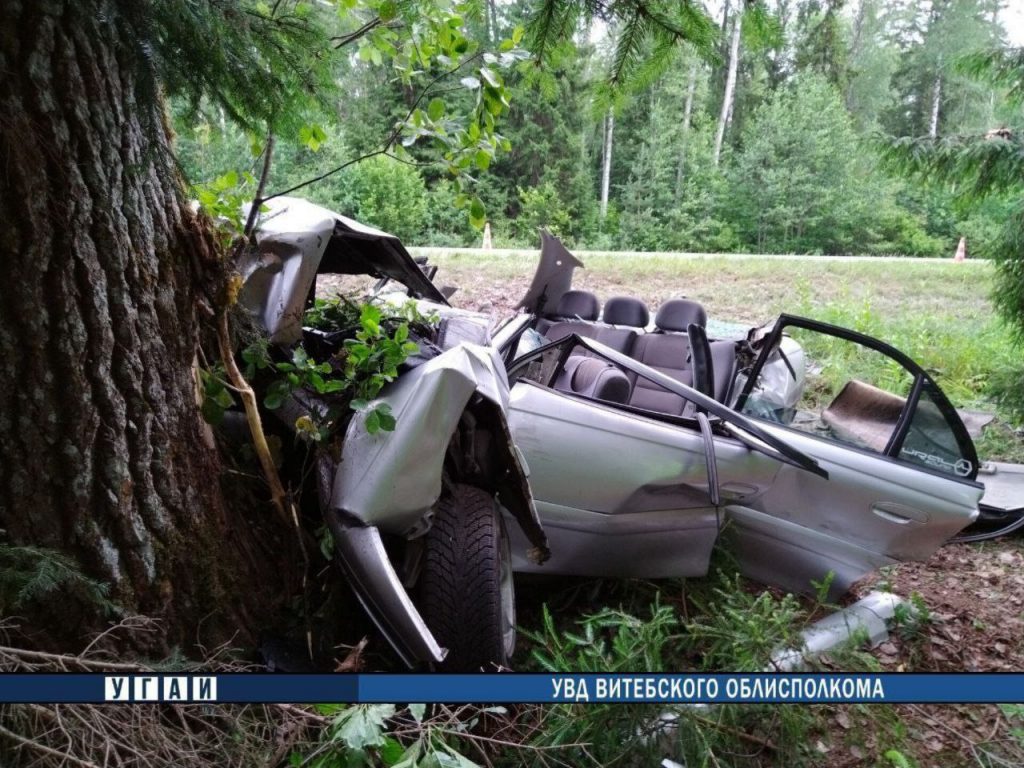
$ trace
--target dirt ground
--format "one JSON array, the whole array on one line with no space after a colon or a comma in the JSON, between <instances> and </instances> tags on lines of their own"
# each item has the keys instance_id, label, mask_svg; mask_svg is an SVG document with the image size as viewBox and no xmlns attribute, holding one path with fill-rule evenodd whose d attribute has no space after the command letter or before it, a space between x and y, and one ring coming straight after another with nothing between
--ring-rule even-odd
<instances>
[{"instance_id":1,"label":"dirt ground","mask_svg":"<svg viewBox=\"0 0 1024 768\"><path fill-rule=\"evenodd\" d=\"M907 598L919 595L927 609L924 622L894 631L889 640L871 652L884 672L1018 672L1024 670L1024 539L1016 535L990 542L946 545L925 563L906 563L867 578L853 589L856 596L881 587ZM906 751L923 767L1024 765L1024 744L1010 732L1024 725L1018 718L1012 721L996 706L966 705L927 706L907 705L896 707L906 732ZM850 713L834 719L832 765L853 766L872 765L864 757L885 752L858 745L852 737Z\"/></svg>"}]
</instances>

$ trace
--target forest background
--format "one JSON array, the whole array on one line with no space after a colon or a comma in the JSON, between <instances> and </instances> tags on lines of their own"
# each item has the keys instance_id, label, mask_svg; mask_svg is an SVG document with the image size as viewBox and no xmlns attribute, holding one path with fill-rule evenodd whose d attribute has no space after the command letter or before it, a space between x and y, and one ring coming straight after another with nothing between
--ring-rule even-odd
<instances>
[{"instance_id":1,"label":"forest background","mask_svg":"<svg viewBox=\"0 0 1024 768\"><path fill-rule=\"evenodd\" d=\"M505 148L466 172L490 222L495 246L536 246L541 226L580 249L766 253L950 255L964 236L971 256L985 257L1014 204L1008 196L965 202L953 185L912 182L881 163L887 137L928 136L943 139L1021 126L1021 111L1006 104L1000 88L970 77L959 64L966 53L1010 46L1016 13L999 0L770 0L765 24L741 23L737 0L723 0L713 10L721 31L718 55L710 64L687 46L675 46L670 57L636 49L642 88L615 88L606 73L617 64L611 40L622 33L597 18L572 39L547 52L545 68L528 59L504 75L512 107L500 126ZM412 163L377 154L299 192L332 209L394 233L411 245L478 246L481 234L456 202L457 191L427 142L409 147ZM293 140L279 139L269 189L282 189L375 151L419 95L378 64L381 54L368 42L340 61L335 74L341 96L333 107L301 116L303 128ZM173 105L178 157L189 181L208 184L243 171L250 146L261 145L217 109L177 100ZM467 28L486 47L508 37L529 18L530 2L490 0L485 15ZM435 95L450 109L474 98L473 84L451 81Z\"/></svg>"}]
</instances>

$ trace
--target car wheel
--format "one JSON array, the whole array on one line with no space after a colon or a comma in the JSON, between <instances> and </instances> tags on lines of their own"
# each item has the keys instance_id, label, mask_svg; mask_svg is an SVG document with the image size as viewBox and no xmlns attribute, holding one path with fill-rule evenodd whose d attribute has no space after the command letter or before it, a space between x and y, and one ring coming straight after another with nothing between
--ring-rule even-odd
<instances>
[{"instance_id":1,"label":"car wheel","mask_svg":"<svg viewBox=\"0 0 1024 768\"><path fill-rule=\"evenodd\" d=\"M424 561L419 583L420 605L423 617L438 643L449 651L440 668L448 671L472 671L507 665L515 644L515 613L510 544L505 532L500 508L491 495L475 486L458 484L438 502L431 528L426 536Z\"/></svg>"}]
</instances>

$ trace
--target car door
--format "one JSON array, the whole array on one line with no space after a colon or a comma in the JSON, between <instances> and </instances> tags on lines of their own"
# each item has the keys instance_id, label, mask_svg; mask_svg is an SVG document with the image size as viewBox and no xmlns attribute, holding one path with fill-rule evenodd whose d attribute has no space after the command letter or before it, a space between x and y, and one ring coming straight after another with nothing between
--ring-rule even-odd
<instances>
[{"instance_id":1,"label":"car door","mask_svg":"<svg viewBox=\"0 0 1024 768\"><path fill-rule=\"evenodd\" d=\"M757 419L761 427L818 462L829 478L782 466L770 490L750 501L730 504L727 510L732 545L747 576L802 592L833 573L832 596L840 594L854 581L877 567L903 560L922 560L975 519L983 487L976 481L978 462L973 444L955 410L930 376L907 356L880 341L849 330L783 314L764 344L736 404L737 411ZM778 401L766 387L766 367L774 364L784 335L798 342L809 365L800 402L793 408L777 408Z\"/></svg>"},{"instance_id":2,"label":"car door","mask_svg":"<svg viewBox=\"0 0 1024 768\"><path fill-rule=\"evenodd\" d=\"M572 575L657 578L704 575L722 523L721 509L711 499L720 492L722 499L741 500L760 495L773 486L781 462L752 450L739 438L719 432L706 440L696 420L641 412L624 405L589 399L555 388L561 370L572 352L603 356L622 369L665 377L591 340L572 337L524 356L510 368L511 393L508 417L514 440L529 468L532 493L550 545L551 559L540 567L519 559L515 569ZM691 388L675 381L667 383L682 396L702 397ZM721 467L714 482L709 482L709 472ZM711 406L727 413L726 407L710 402Z\"/></svg>"}]
</instances>

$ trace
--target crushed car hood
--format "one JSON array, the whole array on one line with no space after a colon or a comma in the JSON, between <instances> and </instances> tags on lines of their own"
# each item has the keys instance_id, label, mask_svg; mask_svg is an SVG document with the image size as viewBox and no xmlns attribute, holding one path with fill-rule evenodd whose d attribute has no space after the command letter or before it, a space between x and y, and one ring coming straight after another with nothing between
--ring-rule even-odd
<instances>
[{"instance_id":1,"label":"crushed car hood","mask_svg":"<svg viewBox=\"0 0 1024 768\"><path fill-rule=\"evenodd\" d=\"M269 201L261 214L255 234L257 249L246 256L240 268L243 285L238 302L255 314L269 333L272 342L286 344L298 341L302 333L301 323L304 307L318 273L357 274L392 278L406 286L410 296L446 305L448 301L423 272L397 238L299 198L281 197Z\"/></svg>"}]
</instances>

